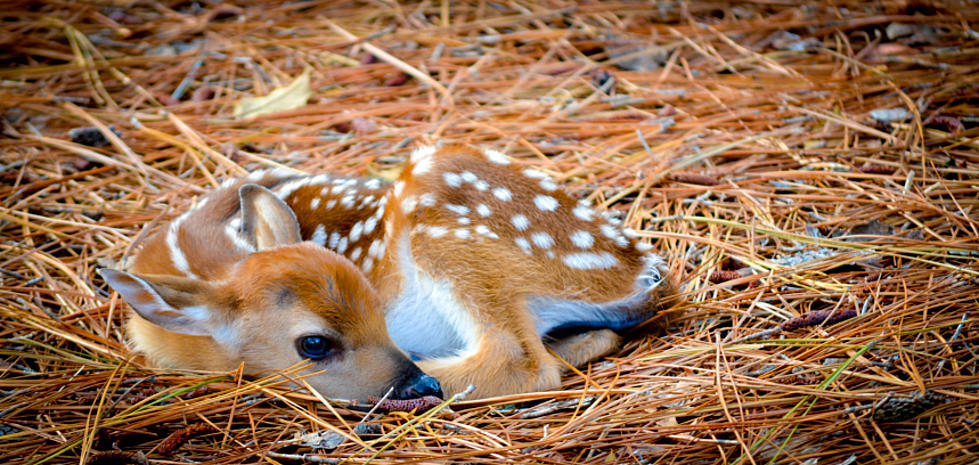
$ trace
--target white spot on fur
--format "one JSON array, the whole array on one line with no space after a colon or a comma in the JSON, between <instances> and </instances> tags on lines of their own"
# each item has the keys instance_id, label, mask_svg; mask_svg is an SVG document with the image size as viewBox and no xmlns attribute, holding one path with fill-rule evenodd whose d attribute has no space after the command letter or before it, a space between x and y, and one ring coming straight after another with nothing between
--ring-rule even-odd
<instances>
[{"instance_id":1,"label":"white spot on fur","mask_svg":"<svg viewBox=\"0 0 979 465\"><path fill-rule=\"evenodd\" d=\"M564 255L562 259L565 264L571 268L587 270L594 269L608 269L618 265L618 260L615 256L608 252L593 253L589 252L582 252Z\"/></svg>"},{"instance_id":2,"label":"white spot on fur","mask_svg":"<svg viewBox=\"0 0 979 465\"><path fill-rule=\"evenodd\" d=\"M406 184L404 181L400 181L395 184L394 189L394 195L397 197L401 197L402 194Z\"/></svg>"},{"instance_id":3,"label":"white spot on fur","mask_svg":"<svg viewBox=\"0 0 979 465\"><path fill-rule=\"evenodd\" d=\"M361 268L364 273L368 273L372 270L374 263L374 262L373 258L369 257L366 257L361 265Z\"/></svg>"},{"instance_id":4,"label":"white spot on fur","mask_svg":"<svg viewBox=\"0 0 979 465\"><path fill-rule=\"evenodd\" d=\"M325 207L327 210L331 210L335 208L337 205L338 201L335 199L331 199L326 203Z\"/></svg>"},{"instance_id":5,"label":"white spot on fur","mask_svg":"<svg viewBox=\"0 0 979 465\"><path fill-rule=\"evenodd\" d=\"M351 261L356 261L360 256L362 252L361 246L360 248L359 246L354 249L350 253L349 257Z\"/></svg>"},{"instance_id":6,"label":"white spot on fur","mask_svg":"<svg viewBox=\"0 0 979 465\"><path fill-rule=\"evenodd\" d=\"M536 179L548 179L549 177L547 174L537 170L528 168L522 171L523 175L529 178Z\"/></svg>"},{"instance_id":7,"label":"white spot on fur","mask_svg":"<svg viewBox=\"0 0 979 465\"><path fill-rule=\"evenodd\" d=\"M573 208L572 212L576 217L584 221L592 221L594 213L590 208L580 205Z\"/></svg>"},{"instance_id":8,"label":"white spot on fur","mask_svg":"<svg viewBox=\"0 0 979 465\"><path fill-rule=\"evenodd\" d=\"M478 190L479 191L485 191L489 188L489 184L485 181L481 180L478 180L473 183L474 188Z\"/></svg>"},{"instance_id":9,"label":"white spot on fur","mask_svg":"<svg viewBox=\"0 0 979 465\"><path fill-rule=\"evenodd\" d=\"M432 146L426 146L415 149L410 155L410 161L413 163L417 163L425 159L429 159L436 151L438 147Z\"/></svg>"},{"instance_id":10,"label":"white spot on fur","mask_svg":"<svg viewBox=\"0 0 979 465\"><path fill-rule=\"evenodd\" d=\"M348 241L347 237L341 237L338 242L336 249L335 249L337 253L344 253L348 246Z\"/></svg>"},{"instance_id":11,"label":"white spot on fur","mask_svg":"<svg viewBox=\"0 0 979 465\"><path fill-rule=\"evenodd\" d=\"M487 226L483 225L477 225L475 228L475 233L488 237L492 239L499 239L498 235L490 230Z\"/></svg>"},{"instance_id":12,"label":"white spot on fur","mask_svg":"<svg viewBox=\"0 0 979 465\"><path fill-rule=\"evenodd\" d=\"M415 196L410 196L406 198L401 202L401 207L402 211L406 214L411 213L415 209L417 204L417 200Z\"/></svg>"},{"instance_id":13,"label":"white spot on fur","mask_svg":"<svg viewBox=\"0 0 979 465\"><path fill-rule=\"evenodd\" d=\"M325 225L319 224L315 229L312 235L310 240L314 243L320 246L325 246L327 239L327 234L325 230Z\"/></svg>"},{"instance_id":14,"label":"white spot on fur","mask_svg":"<svg viewBox=\"0 0 979 465\"><path fill-rule=\"evenodd\" d=\"M436 197L434 193L425 193L420 196L420 205L427 207L431 207L435 206L436 202Z\"/></svg>"},{"instance_id":15,"label":"white spot on fur","mask_svg":"<svg viewBox=\"0 0 979 465\"><path fill-rule=\"evenodd\" d=\"M456 188L460 187L462 183L462 179L460 175L450 172L443 172L443 178L446 184L451 187Z\"/></svg>"},{"instance_id":16,"label":"white spot on fur","mask_svg":"<svg viewBox=\"0 0 979 465\"><path fill-rule=\"evenodd\" d=\"M484 156L490 161L497 164L506 165L510 164L510 161L507 156L500 152L495 150L489 149L483 151Z\"/></svg>"},{"instance_id":17,"label":"white spot on fur","mask_svg":"<svg viewBox=\"0 0 979 465\"><path fill-rule=\"evenodd\" d=\"M518 247L522 249L526 255L530 255L532 254L530 242L526 238L522 237L518 237L514 239L514 240Z\"/></svg>"},{"instance_id":18,"label":"white spot on fur","mask_svg":"<svg viewBox=\"0 0 979 465\"><path fill-rule=\"evenodd\" d=\"M363 222L358 222L353 225L349 235L349 239L351 243L357 242L360 238L363 232Z\"/></svg>"},{"instance_id":19,"label":"white spot on fur","mask_svg":"<svg viewBox=\"0 0 979 465\"><path fill-rule=\"evenodd\" d=\"M502 201L510 201L512 198L512 192L508 189L504 187L493 188L492 192L495 197Z\"/></svg>"},{"instance_id":20,"label":"white spot on fur","mask_svg":"<svg viewBox=\"0 0 979 465\"><path fill-rule=\"evenodd\" d=\"M539 186L546 191L550 191L548 192L554 191L558 189L558 185L551 181L551 180L546 179L540 181Z\"/></svg>"},{"instance_id":21,"label":"white spot on fur","mask_svg":"<svg viewBox=\"0 0 979 465\"><path fill-rule=\"evenodd\" d=\"M620 236L618 230L613 226L609 224L603 224L598 227L604 236L610 239L614 239Z\"/></svg>"},{"instance_id":22,"label":"white spot on fur","mask_svg":"<svg viewBox=\"0 0 979 465\"><path fill-rule=\"evenodd\" d=\"M636 250L642 252L646 252L653 249L653 247L651 244L642 242L637 242L635 245Z\"/></svg>"},{"instance_id":23,"label":"white spot on fur","mask_svg":"<svg viewBox=\"0 0 979 465\"><path fill-rule=\"evenodd\" d=\"M529 228L530 223L528 218L524 215L520 214L516 214L511 218L511 222L518 231L524 231Z\"/></svg>"},{"instance_id":24,"label":"white spot on fur","mask_svg":"<svg viewBox=\"0 0 979 465\"><path fill-rule=\"evenodd\" d=\"M321 197L314 197L310 202L310 210L314 210L318 208L321 201Z\"/></svg>"},{"instance_id":25,"label":"white spot on fur","mask_svg":"<svg viewBox=\"0 0 979 465\"><path fill-rule=\"evenodd\" d=\"M438 226L428 226L425 230L428 235L434 238L444 237L448 233L448 229L444 227Z\"/></svg>"},{"instance_id":26,"label":"white spot on fur","mask_svg":"<svg viewBox=\"0 0 979 465\"><path fill-rule=\"evenodd\" d=\"M453 232L456 237L460 239L468 239L472 236L471 235L469 230L465 228L458 228Z\"/></svg>"},{"instance_id":27,"label":"white spot on fur","mask_svg":"<svg viewBox=\"0 0 979 465\"><path fill-rule=\"evenodd\" d=\"M470 213L470 209L466 206L453 204L445 204L445 208L458 215L467 215Z\"/></svg>"},{"instance_id":28,"label":"white spot on fur","mask_svg":"<svg viewBox=\"0 0 979 465\"><path fill-rule=\"evenodd\" d=\"M384 242L379 239L375 239L371 244L368 250L368 255L372 257L381 258L384 252Z\"/></svg>"},{"instance_id":29,"label":"white spot on fur","mask_svg":"<svg viewBox=\"0 0 979 465\"><path fill-rule=\"evenodd\" d=\"M352 207L354 206L355 200L354 196L352 194L348 194L341 199L339 203L347 209L353 208Z\"/></svg>"},{"instance_id":30,"label":"white spot on fur","mask_svg":"<svg viewBox=\"0 0 979 465\"><path fill-rule=\"evenodd\" d=\"M483 217L487 217L491 215L491 211L489 207L484 204L480 204L475 207L476 212Z\"/></svg>"},{"instance_id":31,"label":"white spot on fur","mask_svg":"<svg viewBox=\"0 0 979 465\"><path fill-rule=\"evenodd\" d=\"M375 228L379 220L378 216L372 216L365 220L364 221L364 229L363 233L366 235L370 234Z\"/></svg>"},{"instance_id":32,"label":"white spot on fur","mask_svg":"<svg viewBox=\"0 0 979 465\"><path fill-rule=\"evenodd\" d=\"M589 233L585 231L581 230L577 230L569 236L573 244L579 248L584 249L588 249L593 245L594 241L594 237Z\"/></svg>"},{"instance_id":33,"label":"white spot on fur","mask_svg":"<svg viewBox=\"0 0 979 465\"><path fill-rule=\"evenodd\" d=\"M538 209L545 211L553 211L557 209L559 205L558 201L553 197L545 195L538 195L534 197L534 202Z\"/></svg>"},{"instance_id":34,"label":"white spot on fur","mask_svg":"<svg viewBox=\"0 0 979 465\"><path fill-rule=\"evenodd\" d=\"M378 189L381 185L381 180L376 178L374 178L367 180L364 184L364 186L370 189Z\"/></svg>"},{"instance_id":35,"label":"white spot on fur","mask_svg":"<svg viewBox=\"0 0 979 465\"><path fill-rule=\"evenodd\" d=\"M465 171L460 174L461 179L466 182L471 183L475 183L478 179L478 177L473 173L469 171Z\"/></svg>"},{"instance_id":36,"label":"white spot on fur","mask_svg":"<svg viewBox=\"0 0 979 465\"><path fill-rule=\"evenodd\" d=\"M328 248L333 249L331 250L336 250L338 246L340 240L340 236L339 232L334 231L334 232L330 234L330 236L328 244Z\"/></svg>"},{"instance_id":37,"label":"white spot on fur","mask_svg":"<svg viewBox=\"0 0 979 465\"><path fill-rule=\"evenodd\" d=\"M469 225L471 222L471 220L467 217L463 216L459 216L457 220L459 224L465 225Z\"/></svg>"},{"instance_id":38,"label":"white spot on fur","mask_svg":"<svg viewBox=\"0 0 979 465\"><path fill-rule=\"evenodd\" d=\"M548 249L554 245L554 239L548 233L544 232L536 232L531 235L531 240L538 248Z\"/></svg>"}]
</instances>

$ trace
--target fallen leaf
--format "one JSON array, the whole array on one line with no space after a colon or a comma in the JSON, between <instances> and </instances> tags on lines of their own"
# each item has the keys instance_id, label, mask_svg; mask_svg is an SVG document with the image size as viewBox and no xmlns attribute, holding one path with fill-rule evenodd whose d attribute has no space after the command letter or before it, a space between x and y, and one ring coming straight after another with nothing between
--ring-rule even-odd
<instances>
[{"instance_id":1,"label":"fallen leaf","mask_svg":"<svg viewBox=\"0 0 979 465\"><path fill-rule=\"evenodd\" d=\"M237 119L248 119L263 115L294 109L306 105L311 94L310 71L308 70L286 87L277 88L264 97L247 97L240 100L235 107L233 116Z\"/></svg>"}]
</instances>

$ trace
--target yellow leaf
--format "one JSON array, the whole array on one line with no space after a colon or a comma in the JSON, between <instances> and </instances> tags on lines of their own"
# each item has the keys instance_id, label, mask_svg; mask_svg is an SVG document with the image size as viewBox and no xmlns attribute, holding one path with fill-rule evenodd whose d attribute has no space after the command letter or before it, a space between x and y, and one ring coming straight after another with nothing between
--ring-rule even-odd
<instances>
[{"instance_id":1,"label":"yellow leaf","mask_svg":"<svg viewBox=\"0 0 979 465\"><path fill-rule=\"evenodd\" d=\"M236 119L247 119L262 115L284 111L304 106L307 102L311 94L310 75L310 70L306 70L301 76L296 79L288 86L275 89L267 95L262 97L249 97L241 99L235 106L234 115Z\"/></svg>"}]
</instances>

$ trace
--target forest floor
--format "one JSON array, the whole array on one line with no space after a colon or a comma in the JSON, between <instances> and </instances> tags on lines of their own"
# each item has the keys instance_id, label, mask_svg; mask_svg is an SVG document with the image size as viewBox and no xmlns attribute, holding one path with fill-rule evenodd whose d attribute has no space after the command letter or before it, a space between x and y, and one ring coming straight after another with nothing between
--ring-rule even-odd
<instances>
[{"instance_id":1,"label":"forest floor","mask_svg":"<svg viewBox=\"0 0 979 465\"><path fill-rule=\"evenodd\" d=\"M0 27L0 463L437 463L975 464L979 446L979 4L935 1L809 2L531 2L267 2L250 0L234 2L7 2ZM361 176L390 176L414 147L439 141L494 148L554 176L567 191L622 219L668 260L683 297L649 334L638 334L612 356L564 377L560 390L488 399L468 399L422 412L380 414L290 389L281 373L258 380L233 374L154 370L124 342L125 304L94 271L120 262L146 234L163 226L223 179L270 166ZM263 111L242 109L243 99L270 96Z\"/></svg>"}]
</instances>

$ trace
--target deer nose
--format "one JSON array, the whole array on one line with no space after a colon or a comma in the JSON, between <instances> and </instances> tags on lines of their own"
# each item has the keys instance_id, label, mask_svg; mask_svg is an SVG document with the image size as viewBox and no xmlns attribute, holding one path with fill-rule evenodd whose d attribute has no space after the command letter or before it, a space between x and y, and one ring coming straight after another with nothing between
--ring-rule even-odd
<instances>
[{"instance_id":1,"label":"deer nose","mask_svg":"<svg viewBox=\"0 0 979 465\"><path fill-rule=\"evenodd\" d=\"M439 383L435 378L419 370L402 383L395 390L392 397L399 399L413 399L427 396L444 397Z\"/></svg>"}]
</instances>

